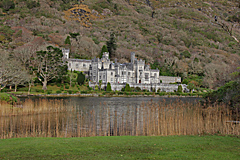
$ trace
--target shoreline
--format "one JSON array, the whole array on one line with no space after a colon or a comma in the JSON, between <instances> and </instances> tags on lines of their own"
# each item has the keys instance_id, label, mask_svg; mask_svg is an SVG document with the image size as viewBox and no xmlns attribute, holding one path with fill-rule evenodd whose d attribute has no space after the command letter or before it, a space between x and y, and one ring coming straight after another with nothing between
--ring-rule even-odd
<instances>
[{"instance_id":1,"label":"shoreline","mask_svg":"<svg viewBox=\"0 0 240 160\"><path fill-rule=\"evenodd\" d=\"M19 94L13 95L19 98L30 97L61 97L130 97L128 98L135 97L164 97L168 98L173 97L179 97L183 98L196 97L202 98L204 96L198 95L176 95L178 94L172 95L161 95L157 94L153 95L152 94L150 95L142 94L136 95L116 94L111 95L107 94L104 95L95 93L83 94L73 94L64 93L60 94L37 94L21 95Z\"/></svg>"}]
</instances>

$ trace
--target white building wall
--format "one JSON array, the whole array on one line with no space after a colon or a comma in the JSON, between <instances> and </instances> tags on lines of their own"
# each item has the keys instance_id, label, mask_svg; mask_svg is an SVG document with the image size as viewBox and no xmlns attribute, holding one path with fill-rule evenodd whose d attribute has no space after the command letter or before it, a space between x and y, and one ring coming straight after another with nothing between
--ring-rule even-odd
<instances>
[{"instance_id":1,"label":"white building wall","mask_svg":"<svg viewBox=\"0 0 240 160\"><path fill-rule=\"evenodd\" d=\"M177 77L165 76L159 76L159 78L162 82L163 83L169 83L167 84L172 83L178 82L181 83L181 77Z\"/></svg>"}]
</instances>

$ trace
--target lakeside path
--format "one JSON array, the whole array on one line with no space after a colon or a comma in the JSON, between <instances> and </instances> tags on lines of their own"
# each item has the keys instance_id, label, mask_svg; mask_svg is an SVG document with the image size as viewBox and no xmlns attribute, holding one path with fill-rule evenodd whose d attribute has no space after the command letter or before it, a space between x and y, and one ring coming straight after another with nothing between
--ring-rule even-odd
<instances>
[{"instance_id":1,"label":"lakeside path","mask_svg":"<svg viewBox=\"0 0 240 160\"><path fill-rule=\"evenodd\" d=\"M108 137L60 138L20 138L0 140L0 159L92 159L90 160L97 159L185 159L209 159L234 160L240 159L240 138L227 136L168 136L164 137L160 136L130 136Z\"/></svg>"}]
</instances>

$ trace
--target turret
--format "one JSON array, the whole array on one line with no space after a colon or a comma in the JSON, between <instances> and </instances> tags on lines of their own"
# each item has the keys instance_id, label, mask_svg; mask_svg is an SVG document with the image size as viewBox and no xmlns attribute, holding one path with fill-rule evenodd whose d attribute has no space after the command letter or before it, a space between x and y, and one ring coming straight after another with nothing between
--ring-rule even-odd
<instances>
[{"instance_id":1,"label":"turret","mask_svg":"<svg viewBox=\"0 0 240 160\"><path fill-rule=\"evenodd\" d=\"M135 53L133 52L131 52L131 62L133 65L135 58Z\"/></svg>"},{"instance_id":2,"label":"turret","mask_svg":"<svg viewBox=\"0 0 240 160\"><path fill-rule=\"evenodd\" d=\"M68 59L69 59L69 57L70 49L62 48L63 58Z\"/></svg>"}]
</instances>

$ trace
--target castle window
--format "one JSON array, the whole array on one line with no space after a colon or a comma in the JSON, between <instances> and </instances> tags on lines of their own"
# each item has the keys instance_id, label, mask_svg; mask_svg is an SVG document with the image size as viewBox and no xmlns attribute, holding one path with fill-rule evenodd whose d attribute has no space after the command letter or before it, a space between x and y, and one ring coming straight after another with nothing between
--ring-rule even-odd
<instances>
[{"instance_id":1,"label":"castle window","mask_svg":"<svg viewBox=\"0 0 240 160\"><path fill-rule=\"evenodd\" d=\"M83 64L84 69L86 66L86 64Z\"/></svg>"},{"instance_id":2,"label":"castle window","mask_svg":"<svg viewBox=\"0 0 240 160\"><path fill-rule=\"evenodd\" d=\"M113 72L111 72L111 76L113 76Z\"/></svg>"},{"instance_id":3,"label":"castle window","mask_svg":"<svg viewBox=\"0 0 240 160\"><path fill-rule=\"evenodd\" d=\"M130 72L128 72L128 76L130 76Z\"/></svg>"},{"instance_id":4,"label":"castle window","mask_svg":"<svg viewBox=\"0 0 240 160\"><path fill-rule=\"evenodd\" d=\"M157 76L156 72L154 75L155 79Z\"/></svg>"},{"instance_id":5,"label":"castle window","mask_svg":"<svg viewBox=\"0 0 240 160\"><path fill-rule=\"evenodd\" d=\"M76 68L80 67L78 66L80 65L76 64Z\"/></svg>"},{"instance_id":6,"label":"castle window","mask_svg":"<svg viewBox=\"0 0 240 160\"><path fill-rule=\"evenodd\" d=\"M113 78L111 78L111 82L113 82Z\"/></svg>"},{"instance_id":7,"label":"castle window","mask_svg":"<svg viewBox=\"0 0 240 160\"><path fill-rule=\"evenodd\" d=\"M145 80L148 81L149 81L149 74L147 73L145 73Z\"/></svg>"},{"instance_id":8,"label":"castle window","mask_svg":"<svg viewBox=\"0 0 240 160\"><path fill-rule=\"evenodd\" d=\"M101 76L99 76L100 81L101 80Z\"/></svg>"},{"instance_id":9,"label":"castle window","mask_svg":"<svg viewBox=\"0 0 240 160\"><path fill-rule=\"evenodd\" d=\"M71 67L71 63L69 63L69 67Z\"/></svg>"}]
</instances>

